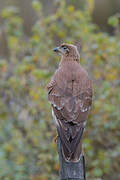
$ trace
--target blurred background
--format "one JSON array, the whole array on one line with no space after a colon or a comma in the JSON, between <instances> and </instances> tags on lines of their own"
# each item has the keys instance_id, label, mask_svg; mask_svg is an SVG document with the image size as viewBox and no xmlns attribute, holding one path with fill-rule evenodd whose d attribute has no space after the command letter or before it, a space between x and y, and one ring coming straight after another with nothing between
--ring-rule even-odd
<instances>
[{"instance_id":1,"label":"blurred background","mask_svg":"<svg viewBox=\"0 0 120 180\"><path fill-rule=\"evenodd\" d=\"M46 86L59 63L59 58L51 50L62 42L72 43L76 43L80 44L79 49L81 56L80 62L87 70L93 82L94 93L92 110L88 120L87 127L84 134L83 148L85 153L86 163L87 180L120 180L120 13L120 0L62 0L19 0L0 0L0 180L54 180L59 179L59 166L57 150L57 146L53 139L56 135L56 130L53 124L51 113L51 108L47 97Z\"/></svg>"}]
</instances>

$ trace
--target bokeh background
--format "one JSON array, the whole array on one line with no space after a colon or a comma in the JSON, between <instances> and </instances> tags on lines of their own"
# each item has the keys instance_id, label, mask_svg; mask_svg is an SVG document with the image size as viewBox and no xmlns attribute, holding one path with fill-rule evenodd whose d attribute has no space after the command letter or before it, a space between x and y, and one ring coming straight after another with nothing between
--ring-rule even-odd
<instances>
[{"instance_id":1,"label":"bokeh background","mask_svg":"<svg viewBox=\"0 0 120 180\"><path fill-rule=\"evenodd\" d=\"M120 180L120 13L120 0L61 0L0 0L0 180L57 180L59 176L59 166L57 150L57 146L53 139L56 135L56 130L53 124L51 113L51 108L47 98L46 86L59 63L59 58L51 50L62 42L77 43L81 44L79 50L81 54L81 63L87 70L93 82L94 94L93 101L94 101L84 136L83 148L85 153L86 163L87 180Z\"/></svg>"}]
</instances>

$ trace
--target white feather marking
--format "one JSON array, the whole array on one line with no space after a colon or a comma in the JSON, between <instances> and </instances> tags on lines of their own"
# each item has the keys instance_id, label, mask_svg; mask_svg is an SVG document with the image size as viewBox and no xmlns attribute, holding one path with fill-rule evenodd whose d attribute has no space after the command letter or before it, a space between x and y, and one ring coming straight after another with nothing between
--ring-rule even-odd
<instances>
[{"instance_id":1,"label":"white feather marking","mask_svg":"<svg viewBox=\"0 0 120 180\"><path fill-rule=\"evenodd\" d=\"M82 106L84 105L83 104L81 100L79 100L79 103L81 112L85 112L89 110L90 110L90 106L86 108Z\"/></svg>"},{"instance_id":2,"label":"white feather marking","mask_svg":"<svg viewBox=\"0 0 120 180\"><path fill-rule=\"evenodd\" d=\"M56 117L53 109L52 108L52 112L53 120L56 126L60 125L58 123L58 121Z\"/></svg>"},{"instance_id":3,"label":"white feather marking","mask_svg":"<svg viewBox=\"0 0 120 180\"><path fill-rule=\"evenodd\" d=\"M85 112L89 109L87 108L84 109L82 106L81 111L83 112Z\"/></svg>"},{"instance_id":4,"label":"white feather marking","mask_svg":"<svg viewBox=\"0 0 120 180\"><path fill-rule=\"evenodd\" d=\"M84 121L83 126L85 127L87 122L88 121Z\"/></svg>"},{"instance_id":5,"label":"white feather marking","mask_svg":"<svg viewBox=\"0 0 120 180\"><path fill-rule=\"evenodd\" d=\"M85 97L86 101L88 99L92 100L91 99L90 97Z\"/></svg>"},{"instance_id":6,"label":"white feather marking","mask_svg":"<svg viewBox=\"0 0 120 180\"><path fill-rule=\"evenodd\" d=\"M54 107L57 107L56 104L53 104Z\"/></svg>"},{"instance_id":7,"label":"white feather marking","mask_svg":"<svg viewBox=\"0 0 120 180\"><path fill-rule=\"evenodd\" d=\"M51 102L52 105L56 108L58 109L56 110L62 110L64 106L60 107L57 107L57 105Z\"/></svg>"},{"instance_id":8,"label":"white feather marking","mask_svg":"<svg viewBox=\"0 0 120 180\"><path fill-rule=\"evenodd\" d=\"M62 110L64 108L62 107L57 107L58 110Z\"/></svg>"},{"instance_id":9,"label":"white feather marking","mask_svg":"<svg viewBox=\"0 0 120 180\"><path fill-rule=\"evenodd\" d=\"M88 108L84 108L83 105L82 101L80 99L79 104L80 102L80 108L81 112L85 112L88 111Z\"/></svg>"}]
</instances>

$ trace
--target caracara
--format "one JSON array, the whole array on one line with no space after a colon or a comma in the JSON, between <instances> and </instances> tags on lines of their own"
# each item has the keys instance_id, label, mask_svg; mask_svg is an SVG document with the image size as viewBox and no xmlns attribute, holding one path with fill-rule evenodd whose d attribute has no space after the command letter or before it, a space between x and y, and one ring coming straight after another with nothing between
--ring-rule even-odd
<instances>
[{"instance_id":1,"label":"caracara","mask_svg":"<svg viewBox=\"0 0 120 180\"><path fill-rule=\"evenodd\" d=\"M50 102L52 106L52 113L53 119L57 128L58 135L60 138L62 146L62 153L66 161L71 162L75 162L79 161L82 150L82 137L83 131L85 127L89 112L91 104L92 104L92 88L91 81L86 71L80 64L80 56L76 46L75 46L71 44L62 44L62 45L54 49L55 52L61 55L61 60L59 66L59 67L54 74L50 82L47 86L48 94L48 99Z\"/></svg>"}]
</instances>

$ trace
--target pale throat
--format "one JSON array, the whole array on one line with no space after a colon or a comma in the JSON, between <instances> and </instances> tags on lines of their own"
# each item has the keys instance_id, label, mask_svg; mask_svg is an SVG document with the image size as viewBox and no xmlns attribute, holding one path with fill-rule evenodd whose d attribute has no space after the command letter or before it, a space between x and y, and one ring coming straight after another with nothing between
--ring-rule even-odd
<instances>
[{"instance_id":1,"label":"pale throat","mask_svg":"<svg viewBox=\"0 0 120 180\"><path fill-rule=\"evenodd\" d=\"M80 62L80 56L76 54L77 55L73 54L68 54L70 55L62 55L61 61L72 61L70 60Z\"/></svg>"}]
</instances>

